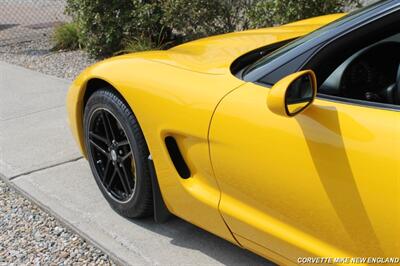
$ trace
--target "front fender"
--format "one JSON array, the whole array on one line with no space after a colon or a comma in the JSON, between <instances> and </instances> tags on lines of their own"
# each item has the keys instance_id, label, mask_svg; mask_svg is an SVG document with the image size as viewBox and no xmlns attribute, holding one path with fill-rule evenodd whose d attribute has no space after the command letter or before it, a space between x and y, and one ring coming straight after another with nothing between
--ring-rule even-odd
<instances>
[{"instance_id":1,"label":"front fender","mask_svg":"<svg viewBox=\"0 0 400 266\"><path fill-rule=\"evenodd\" d=\"M84 101L88 82L93 79L100 79L113 86L129 105L139 122L153 160L162 195L169 210L174 214L184 219L232 242L236 243L221 217L218 208L220 193L217 183L213 174L209 153L208 132L209 126L214 110L224 96L244 83L229 73L225 75L206 74L188 70L139 57L125 56L104 61L85 70L74 82L69 90L67 103L69 118L73 134L77 141L83 154L87 156L83 142L83 119ZM182 179L173 163L165 143L166 136L175 138L183 157L191 171L191 178Z\"/></svg>"}]
</instances>

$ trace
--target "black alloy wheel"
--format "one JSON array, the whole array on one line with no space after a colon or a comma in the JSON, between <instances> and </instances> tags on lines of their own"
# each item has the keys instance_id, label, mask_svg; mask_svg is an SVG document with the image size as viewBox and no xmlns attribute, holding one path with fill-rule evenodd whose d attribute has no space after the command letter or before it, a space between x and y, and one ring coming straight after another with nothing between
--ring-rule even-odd
<instances>
[{"instance_id":1,"label":"black alloy wheel","mask_svg":"<svg viewBox=\"0 0 400 266\"><path fill-rule=\"evenodd\" d=\"M126 202L132 197L135 192L136 176L136 172L135 159L127 137L120 123L108 109L100 108L94 111L90 120L89 131L89 144L92 156L95 162L96 170L101 178L101 183L109 194L117 201Z\"/></svg>"},{"instance_id":2,"label":"black alloy wheel","mask_svg":"<svg viewBox=\"0 0 400 266\"><path fill-rule=\"evenodd\" d=\"M148 149L142 132L138 123L134 115L128 106L119 95L109 89L102 89L93 93L85 106L84 123L85 144L91 169L97 183L101 191L114 210L126 217L132 218L137 217L144 217L152 214L152 191L147 159L149 155Z\"/></svg>"}]
</instances>

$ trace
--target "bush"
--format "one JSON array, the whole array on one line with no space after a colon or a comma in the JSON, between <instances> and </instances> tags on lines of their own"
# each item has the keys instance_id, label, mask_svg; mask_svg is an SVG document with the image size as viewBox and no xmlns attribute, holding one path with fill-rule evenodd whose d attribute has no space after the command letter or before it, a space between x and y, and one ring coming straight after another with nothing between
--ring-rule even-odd
<instances>
[{"instance_id":1,"label":"bush","mask_svg":"<svg viewBox=\"0 0 400 266\"><path fill-rule=\"evenodd\" d=\"M74 23L67 23L57 27L54 32L53 38L55 43L55 49L59 49L74 50L80 48L82 48L80 43L79 32L76 24Z\"/></svg>"},{"instance_id":2,"label":"bush","mask_svg":"<svg viewBox=\"0 0 400 266\"><path fill-rule=\"evenodd\" d=\"M163 22L167 25L175 30L179 33L183 34L186 40L216 34L252 28L266 27L289 22L320 15L332 13L342 12L349 7L355 7L360 5L360 0L164 0L164 15Z\"/></svg>"},{"instance_id":3,"label":"bush","mask_svg":"<svg viewBox=\"0 0 400 266\"><path fill-rule=\"evenodd\" d=\"M165 42L163 38L164 37L161 33L159 37L157 40L153 39L150 38L146 36L142 36L128 40L125 41L124 46L123 44L124 49L115 53L115 55L123 54L128 53L144 51L151 50L162 50L168 48L173 43L171 42Z\"/></svg>"},{"instance_id":4,"label":"bush","mask_svg":"<svg viewBox=\"0 0 400 266\"><path fill-rule=\"evenodd\" d=\"M183 35L186 40L216 34L228 32L236 30L244 18L243 9L244 11L246 1L240 0L165 0L164 5L164 15L163 22L171 28Z\"/></svg>"},{"instance_id":5,"label":"bush","mask_svg":"<svg viewBox=\"0 0 400 266\"><path fill-rule=\"evenodd\" d=\"M113 54L117 51L127 51L164 47L166 43L178 43L182 40L189 40L201 37L251 28L265 27L329 13L342 12L346 7L359 5L360 0L67 0L68 5L67 11L78 25L80 41L92 56L107 56Z\"/></svg>"},{"instance_id":6,"label":"bush","mask_svg":"<svg viewBox=\"0 0 400 266\"><path fill-rule=\"evenodd\" d=\"M295 21L326 14L342 12L349 8L359 7L361 5L360 0L260 0L256 0L247 12L248 19L250 28L266 27Z\"/></svg>"},{"instance_id":7,"label":"bush","mask_svg":"<svg viewBox=\"0 0 400 266\"><path fill-rule=\"evenodd\" d=\"M122 50L126 40L137 38L139 36L145 36L150 39L157 38L161 31L167 36L169 32L164 29L161 23L162 11L159 0L148 1L140 0L67 0L67 13L71 15L76 23L79 25L81 40L90 54L94 56L106 56L111 55L116 51Z\"/></svg>"},{"instance_id":8,"label":"bush","mask_svg":"<svg viewBox=\"0 0 400 266\"><path fill-rule=\"evenodd\" d=\"M183 35L185 40L188 40L211 35L235 31L248 28L248 23L246 15L247 7L252 4L253 0L164 0L164 17L163 22L167 25Z\"/></svg>"}]
</instances>

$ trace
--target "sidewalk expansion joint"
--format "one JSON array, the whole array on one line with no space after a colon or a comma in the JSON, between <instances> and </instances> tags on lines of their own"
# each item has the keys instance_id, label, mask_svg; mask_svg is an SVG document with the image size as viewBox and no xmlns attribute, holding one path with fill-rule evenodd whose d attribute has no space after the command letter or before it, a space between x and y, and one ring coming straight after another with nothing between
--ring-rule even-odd
<instances>
[{"instance_id":1,"label":"sidewalk expansion joint","mask_svg":"<svg viewBox=\"0 0 400 266\"><path fill-rule=\"evenodd\" d=\"M59 106L55 106L48 108L28 113L13 117L10 117L2 119L0 117L0 122L5 122L14 120L21 119L34 115L57 109L63 108L66 106L62 105L57 105Z\"/></svg>"},{"instance_id":2,"label":"sidewalk expansion joint","mask_svg":"<svg viewBox=\"0 0 400 266\"><path fill-rule=\"evenodd\" d=\"M66 164L75 162L80 160L84 157L81 156L67 161L65 161L58 163L47 166L33 170L16 175L9 178L9 181L15 180L16 178L38 172L52 168L60 166Z\"/></svg>"}]
</instances>

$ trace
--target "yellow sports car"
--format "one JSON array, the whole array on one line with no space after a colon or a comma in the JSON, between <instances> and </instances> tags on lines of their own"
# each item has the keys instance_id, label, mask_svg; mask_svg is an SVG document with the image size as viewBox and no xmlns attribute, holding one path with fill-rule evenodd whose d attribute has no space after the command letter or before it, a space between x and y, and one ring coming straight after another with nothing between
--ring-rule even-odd
<instances>
[{"instance_id":1,"label":"yellow sports car","mask_svg":"<svg viewBox=\"0 0 400 266\"><path fill-rule=\"evenodd\" d=\"M68 109L71 128L82 152L89 162L97 184L112 207L121 215L132 218L154 215L157 221L163 221L171 213L246 249L250 250L280 264L312 263L313 257L330 257L333 264L340 264L350 258L369 258L357 264L369 264L380 258L392 264L400 255L400 1L380 1L348 15L336 14L309 19L277 27L221 35L190 42L165 51L155 51L132 54L111 58L88 68L74 82L68 94Z\"/></svg>"}]
</instances>

